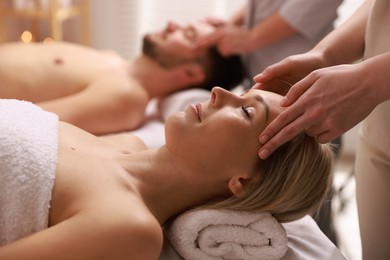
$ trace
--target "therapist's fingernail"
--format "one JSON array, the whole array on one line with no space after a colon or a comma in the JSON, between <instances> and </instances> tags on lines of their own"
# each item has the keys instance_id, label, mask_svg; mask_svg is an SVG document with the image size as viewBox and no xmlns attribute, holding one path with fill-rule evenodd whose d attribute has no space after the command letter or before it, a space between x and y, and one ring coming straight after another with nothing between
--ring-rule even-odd
<instances>
[{"instance_id":1,"label":"therapist's fingernail","mask_svg":"<svg viewBox=\"0 0 390 260\"><path fill-rule=\"evenodd\" d=\"M259 153L259 157L262 159L267 159L268 155L269 157L269 152L266 148L265 150L261 150Z\"/></svg>"},{"instance_id":2,"label":"therapist's fingernail","mask_svg":"<svg viewBox=\"0 0 390 260\"><path fill-rule=\"evenodd\" d=\"M255 89L259 87L261 85L259 83L255 83L251 88L251 89Z\"/></svg>"},{"instance_id":3,"label":"therapist's fingernail","mask_svg":"<svg viewBox=\"0 0 390 260\"><path fill-rule=\"evenodd\" d=\"M261 144L263 144L267 142L268 140L268 136L266 135L262 135L264 136L261 136L259 140Z\"/></svg>"},{"instance_id":4,"label":"therapist's fingernail","mask_svg":"<svg viewBox=\"0 0 390 260\"><path fill-rule=\"evenodd\" d=\"M262 78L264 75L261 73L259 74L255 76L254 75L254 79L255 81Z\"/></svg>"}]
</instances>

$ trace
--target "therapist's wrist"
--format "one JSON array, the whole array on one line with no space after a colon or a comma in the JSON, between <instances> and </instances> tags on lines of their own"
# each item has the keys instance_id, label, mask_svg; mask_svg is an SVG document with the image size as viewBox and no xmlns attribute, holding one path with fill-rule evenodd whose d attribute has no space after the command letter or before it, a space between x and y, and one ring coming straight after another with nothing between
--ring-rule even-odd
<instances>
[{"instance_id":1,"label":"therapist's wrist","mask_svg":"<svg viewBox=\"0 0 390 260\"><path fill-rule=\"evenodd\" d=\"M306 53L311 56L311 58L313 61L313 65L315 68L316 69L328 67L332 66L337 65L337 64L330 53L327 50L314 48L315 49L313 49Z\"/></svg>"},{"instance_id":2,"label":"therapist's wrist","mask_svg":"<svg viewBox=\"0 0 390 260\"><path fill-rule=\"evenodd\" d=\"M255 50L260 48L263 47L263 43L261 38L258 37L257 32L253 29L247 31L246 45L245 49L247 53L255 51Z\"/></svg>"},{"instance_id":3,"label":"therapist's wrist","mask_svg":"<svg viewBox=\"0 0 390 260\"><path fill-rule=\"evenodd\" d=\"M362 84L368 85L367 90L373 92L374 98L376 98L375 103L379 104L385 101L390 100L390 89L388 85L388 69L390 66L390 52L372 57L364 61L357 64L356 65L357 68L360 68L360 74L365 76L362 79Z\"/></svg>"}]
</instances>

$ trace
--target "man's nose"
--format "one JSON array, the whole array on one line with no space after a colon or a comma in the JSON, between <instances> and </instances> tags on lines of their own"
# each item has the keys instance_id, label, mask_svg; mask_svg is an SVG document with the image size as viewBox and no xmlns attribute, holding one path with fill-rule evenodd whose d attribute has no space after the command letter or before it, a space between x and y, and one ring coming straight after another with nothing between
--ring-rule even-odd
<instances>
[{"instance_id":1,"label":"man's nose","mask_svg":"<svg viewBox=\"0 0 390 260\"><path fill-rule=\"evenodd\" d=\"M179 28L179 25L176 23L172 21L169 21L167 27L167 31L169 32L173 32Z\"/></svg>"}]
</instances>

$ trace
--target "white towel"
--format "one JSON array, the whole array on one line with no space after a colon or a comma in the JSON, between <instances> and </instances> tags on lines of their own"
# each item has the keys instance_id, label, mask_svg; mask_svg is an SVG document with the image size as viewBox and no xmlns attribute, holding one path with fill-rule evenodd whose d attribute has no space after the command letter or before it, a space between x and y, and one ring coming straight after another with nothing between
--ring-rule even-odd
<instances>
[{"instance_id":1,"label":"white towel","mask_svg":"<svg viewBox=\"0 0 390 260\"><path fill-rule=\"evenodd\" d=\"M243 212L227 210L202 209L183 213L173 220L164 230L165 234L172 245L179 254L186 260L225 260L229 259L234 260L255 260L260 259L264 260L279 259L285 255L288 248L287 243L287 235L285 230L281 224L269 213L263 213Z\"/></svg>"},{"instance_id":2,"label":"white towel","mask_svg":"<svg viewBox=\"0 0 390 260\"><path fill-rule=\"evenodd\" d=\"M52 188L54 183L57 158L58 136L58 116L47 112L28 102L8 99L0 99L0 245L4 245L10 242L46 228L48 223L48 215Z\"/></svg>"}]
</instances>

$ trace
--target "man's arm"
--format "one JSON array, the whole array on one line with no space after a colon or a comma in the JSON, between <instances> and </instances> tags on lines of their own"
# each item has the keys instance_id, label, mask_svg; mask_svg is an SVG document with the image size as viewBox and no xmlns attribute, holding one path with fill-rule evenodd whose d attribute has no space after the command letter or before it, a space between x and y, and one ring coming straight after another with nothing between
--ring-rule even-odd
<instances>
[{"instance_id":1,"label":"man's arm","mask_svg":"<svg viewBox=\"0 0 390 260\"><path fill-rule=\"evenodd\" d=\"M38 103L43 109L58 114L60 120L73 124L85 130L94 134L105 134L133 129L140 125L144 117L144 112L149 98L145 90L135 81L130 81L120 76L102 76L93 82L84 90L75 94L46 102Z\"/></svg>"}]
</instances>

